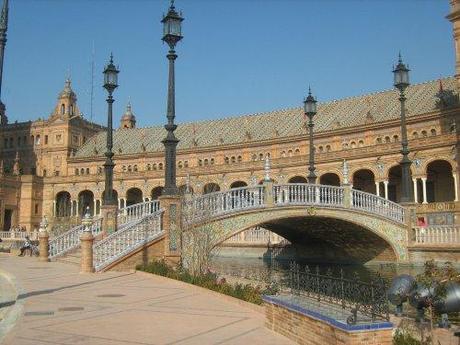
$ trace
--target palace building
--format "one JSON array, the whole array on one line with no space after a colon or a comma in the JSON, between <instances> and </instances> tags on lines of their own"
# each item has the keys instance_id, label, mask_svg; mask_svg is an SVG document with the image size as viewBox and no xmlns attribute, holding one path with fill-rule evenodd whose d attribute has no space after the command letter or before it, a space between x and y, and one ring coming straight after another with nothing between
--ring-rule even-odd
<instances>
[{"instance_id":1,"label":"palace building","mask_svg":"<svg viewBox=\"0 0 460 345\"><path fill-rule=\"evenodd\" d=\"M44 215L54 225L79 222L88 206L92 214L100 214L103 197L106 130L104 126L90 122L81 115L70 79L66 81L48 118L29 122L9 122L4 105L1 112L0 139L0 230L8 231L13 226L24 226L28 230L36 229ZM179 123L176 133L179 140L177 155L177 175L181 193L185 192L186 186L198 194L257 184L263 180L266 156L270 158L271 176L277 183L306 183L309 154L308 131L302 107L249 115L189 123ZM346 160L349 170L348 175L353 188L377 194L393 201L399 202L401 178L401 129L399 96L397 90L386 90L376 93L319 103L315 121L314 144L318 183L330 185L341 185L344 181L343 165ZM456 215L459 208L459 149L460 25L460 4L452 0L452 11L448 18L453 24L457 63L455 76L409 86L407 90L406 112L412 176L417 217L428 225L457 224L460 220ZM132 107L129 103L114 134L114 190L120 207L157 198L161 193L164 182L164 147L161 141L166 136L166 130L161 126L138 128ZM6 22L0 28L6 35ZM8 7L3 7L3 16L7 15Z\"/></svg>"}]
</instances>

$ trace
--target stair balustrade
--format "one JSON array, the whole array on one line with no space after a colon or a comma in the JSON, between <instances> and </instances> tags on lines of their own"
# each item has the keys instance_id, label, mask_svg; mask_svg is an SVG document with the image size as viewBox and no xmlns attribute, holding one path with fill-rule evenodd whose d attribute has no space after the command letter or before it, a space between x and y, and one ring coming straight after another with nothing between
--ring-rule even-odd
<instances>
[{"instance_id":1,"label":"stair balustrade","mask_svg":"<svg viewBox=\"0 0 460 345\"><path fill-rule=\"evenodd\" d=\"M383 198L374 194L352 189L351 202L351 208L366 211L400 223L405 223L405 209L400 205L389 200Z\"/></svg>"},{"instance_id":2,"label":"stair balustrade","mask_svg":"<svg viewBox=\"0 0 460 345\"><path fill-rule=\"evenodd\" d=\"M140 219L148 215L152 214L156 212L160 209L160 205L158 200L153 200L151 201L143 202L131 205L124 208L119 209L117 216L118 227L120 228L129 223Z\"/></svg>"}]
</instances>

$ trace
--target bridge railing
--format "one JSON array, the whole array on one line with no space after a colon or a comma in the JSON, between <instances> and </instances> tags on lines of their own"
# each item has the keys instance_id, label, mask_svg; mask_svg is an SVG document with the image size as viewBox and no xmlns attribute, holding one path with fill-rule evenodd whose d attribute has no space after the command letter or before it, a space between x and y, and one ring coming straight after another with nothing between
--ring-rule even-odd
<instances>
[{"instance_id":1,"label":"bridge railing","mask_svg":"<svg viewBox=\"0 0 460 345\"><path fill-rule=\"evenodd\" d=\"M283 185L274 185L273 188L274 203L277 205L314 205L329 206L344 207L344 188L335 186L310 184L285 184Z\"/></svg>"},{"instance_id":2,"label":"bridge railing","mask_svg":"<svg viewBox=\"0 0 460 345\"><path fill-rule=\"evenodd\" d=\"M391 201L370 193L352 189L351 202L351 208L362 210L385 217L397 222L401 223L405 223L405 209L400 205Z\"/></svg>"},{"instance_id":3,"label":"bridge railing","mask_svg":"<svg viewBox=\"0 0 460 345\"><path fill-rule=\"evenodd\" d=\"M264 186L256 186L254 187L244 187L232 189L224 192L216 192L207 194L185 201L183 205L183 215L187 223L197 222L209 218L227 214L244 210L265 207L264 194Z\"/></svg>"},{"instance_id":4,"label":"bridge railing","mask_svg":"<svg viewBox=\"0 0 460 345\"><path fill-rule=\"evenodd\" d=\"M73 228L66 232L54 238L50 239L49 244L49 258L51 259L65 254L72 250L77 248L80 244L80 237L85 229L86 225L82 224ZM102 217L98 217L100 218L96 218L90 226L91 231L93 235L98 235L102 230Z\"/></svg>"},{"instance_id":5,"label":"bridge railing","mask_svg":"<svg viewBox=\"0 0 460 345\"><path fill-rule=\"evenodd\" d=\"M141 202L118 210L117 218L118 226L120 227L126 224L140 219L148 215L152 214L160 210L160 205L158 200L152 200L154 201Z\"/></svg>"},{"instance_id":6,"label":"bridge railing","mask_svg":"<svg viewBox=\"0 0 460 345\"><path fill-rule=\"evenodd\" d=\"M156 238L163 234L162 225L162 218L163 210L157 210L157 211L142 218L113 233L109 236L93 245L93 263L96 271L99 271L106 267L110 264L123 257L127 254Z\"/></svg>"},{"instance_id":7,"label":"bridge railing","mask_svg":"<svg viewBox=\"0 0 460 345\"><path fill-rule=\"evenodd\" d=\"M0 231L0 239L3 240L24 240L26 236L29 236L30 240L38 240L38 231L27 232L25 231L18 231L12 230L10 231Z\"/></svg>"},{"instance_id":8,"label":"bridge railing","mask_svg":"<svg viewBox=\"0 0 460 345\"><path fill-rule=\"evenodd\" d=\"M458 245L460 244L460 225L442 225L438 226L418 227L413 227L414 233L413 243L417 245L447 244Z\"/></svg>"}]
</instances>

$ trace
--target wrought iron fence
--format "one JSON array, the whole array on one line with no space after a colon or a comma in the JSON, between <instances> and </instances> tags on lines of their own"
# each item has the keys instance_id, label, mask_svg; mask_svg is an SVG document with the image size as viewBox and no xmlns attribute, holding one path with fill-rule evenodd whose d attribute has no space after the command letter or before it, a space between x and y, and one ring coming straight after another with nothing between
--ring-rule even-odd
<instances>
[{"instance_id":1,"label":"wrought iron fence","mask_svg":"<svg viewBox=\"0 0 460 345\"><path fill-rule=\"evenodd\" d=\"M371 318L373 322L379 319L389 321L389 306L386 293L388 287L386 280L380 277L374 278L367 282L360 281L358 276L351 278L345 278L343 270L340 270L340 277L333 276L329 269L326 274L320 274L319 267L313 273L307 265L304 270L300 269L299 265L295 263L291 263L289 271L289 276L288 280L290 293L297 296L302 296L313 299L319 302L329 303L340 306L343 310L348 310L352 313L347 319L347 323L354 324L358 321L359 314Z\"/></svg>"}]
</instances>

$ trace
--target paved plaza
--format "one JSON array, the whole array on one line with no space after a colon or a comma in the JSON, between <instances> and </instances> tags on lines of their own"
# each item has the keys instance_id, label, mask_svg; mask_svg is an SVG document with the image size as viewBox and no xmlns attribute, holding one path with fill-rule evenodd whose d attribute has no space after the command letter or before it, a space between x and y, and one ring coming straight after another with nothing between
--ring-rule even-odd
<instances>
[{"instance_id":1,"label":"paved plaza","mask_svg":"<svg viewBox=\"0 0 460 345\"><path fill-rule=\"evenodd\" d=\"M0 291L2 292L0 316L5 318L0 321L0 343L6 345L68 344L103 345L137 344L293 344L289 340L264 328L264 314L254 307L248 307L243 303L183 283L144 273L124 272L110 272L102 274L79 274L77 266L58 262L42 263L35 258L26 257L20 258L0 253ZM12 297L10 283L15 285L19 295L15 304L9 303L7 294Z\"/></svg>"}]
</instances>

